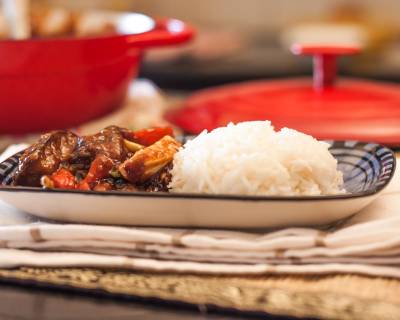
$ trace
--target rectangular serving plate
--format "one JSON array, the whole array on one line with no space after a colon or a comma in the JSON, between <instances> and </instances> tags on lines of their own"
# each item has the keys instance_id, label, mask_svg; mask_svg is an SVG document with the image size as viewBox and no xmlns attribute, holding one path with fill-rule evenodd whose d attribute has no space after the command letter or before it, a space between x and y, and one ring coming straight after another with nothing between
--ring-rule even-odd
<instances>
[{"instance_id":1,"label":"rectangular serving plate","mask_svg":"<svg viewBox=\"0 0 400 320\"><path fill-rule=\"evenodd\" d=\"M74 223L143 226L207 227L222 228L267 228L289 226L321 225L331 223L353 215L372 202L389 183L394 174L396 161L394 154L391 150L381 145L351 141L331 141L330 151L337 160L339 169L343 172L347 193L338 195L320 196L295 196L291 197L189 194L132 192L134 193L113 191L103 192L72 190L54 190L37 188L8 186L10 174L18 163L18 154L11 157L0 164L0 177L5 184L0 189L0 198L18 209L42 218Z\"/></svg>"}]
</instances>

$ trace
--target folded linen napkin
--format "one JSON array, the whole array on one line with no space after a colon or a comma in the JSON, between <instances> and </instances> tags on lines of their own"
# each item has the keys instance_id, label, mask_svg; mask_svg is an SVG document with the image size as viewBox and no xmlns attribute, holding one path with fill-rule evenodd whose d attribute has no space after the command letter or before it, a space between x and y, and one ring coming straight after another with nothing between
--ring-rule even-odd
<instances>
[{"instance_id":1,"label":"folded linen napkin","mask_svg":"<svg viewBox=\"0 0 400 320\"><path fill-rule=\"evenodd\" d=\"M320 274L325 273L357 273L378 276L400 277L400 173L397 172L391 184L378 199L361 212L344 222L325 230L313 228L290 228L279 230L235 231L221 230L157 228L136 228L132 227L66 224L53 221L46 221L17 211L6 204L0 202L0 267L5 268L21 266L74 267L72 266L123 268L142 270L202 273L247 274L282 273ZM9 148L3 158L25 147L20 145Z\"/></svg>"}]
</instances>

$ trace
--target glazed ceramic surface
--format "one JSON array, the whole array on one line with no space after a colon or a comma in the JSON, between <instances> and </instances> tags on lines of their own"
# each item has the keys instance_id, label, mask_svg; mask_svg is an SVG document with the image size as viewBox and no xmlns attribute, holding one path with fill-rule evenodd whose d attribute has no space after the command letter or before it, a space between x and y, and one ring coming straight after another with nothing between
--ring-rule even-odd
<instances>
[{"instance_id":1,"label":"glazed ceramic surface","mask_svg":"<svg viewBox=\"0 0 400 320\"><path fill-rule=\"evenodd\" d=\"M198 134L205 129L210 130L224 126L231 122L237 123L246 121L263 120L269 119L277 130L288 127L313 136L318 139L373 141L387 145L400 146L400 86L395 83L389 83L360 79L336 79L337 68L336 57L343 55L355 54L361 50L355 47L338 46L317 47L296 45L293 49L294 54L313 55L314 67L314 78L294 78L274 80L258 80L225 85L201 90L194 93L184 101L183 107L169 111L166 115L167 120L183 129L187 133Z\"/></svg>"},{"instance_id":2,"label":"glazed ceramic surface","mask_svg":"<svg viewBox=\"0 0 400 320\"><path fill-rule=\"evenodd\" d=\"M56 190L47 190L39 188L19 187L9 186L11 173L15 170L20 154L16 154L0 164L0 175L3 185L0 189L0 199L26 212L45 218L69 222L124 225L235 228L264 228L286 226L320 225L334 222L355 214L374 200L390 181L395 171L395 157L390 149L376 144L351 141L331 141L330 151L337 160L339 168L343 173L347 193L334 196L276 197L188 194L156 193L137 192L133 193Z\"/></svg>"},{"instance_id":3,"label":"glazed ceramic surface","mask_svg":"<svg viewBox=\"0 0 400 320\"><path fill-rule=\"evenodd\" d=\"M173 19L164 19L154 20L144 15L131 13L122 15L117 34L94 37L81 37L15 40L0 40L0 101L3 121L0 127L0 134L16 134L48 131L54 129L69 128L106 114L120 107L125 98L128 86L138 73L142 56L145 50L152 47L175 45L190 40L194 32L192 28L181 21Z\"/></svg>"}]
</instances>

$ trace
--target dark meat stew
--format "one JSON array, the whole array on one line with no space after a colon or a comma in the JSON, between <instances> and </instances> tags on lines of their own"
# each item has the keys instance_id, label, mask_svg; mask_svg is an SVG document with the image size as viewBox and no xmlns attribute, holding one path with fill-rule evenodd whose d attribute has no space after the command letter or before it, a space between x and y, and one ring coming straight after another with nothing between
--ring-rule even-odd
<instances>
[{"instance_id":1,"label":"dark meat stew","mask_svg":"<svg viewBox=\"0 0 400 320\"><path fill-rule=\"evenodd\" d=\"M114 190L131 192L136 191L168 191L168 185L171 179L170 171L174 154L179 150L180 143L173 138L173 131L170 127L148 129L137 131L133 131L115 126L110 126L96 134L88 136L79 136L69 131L55 131L42 135L38 142L25 150L19 161L18 167L13 176L13 186L22 186L79 190L109 191Z\"/></svg>"}]
</instances>

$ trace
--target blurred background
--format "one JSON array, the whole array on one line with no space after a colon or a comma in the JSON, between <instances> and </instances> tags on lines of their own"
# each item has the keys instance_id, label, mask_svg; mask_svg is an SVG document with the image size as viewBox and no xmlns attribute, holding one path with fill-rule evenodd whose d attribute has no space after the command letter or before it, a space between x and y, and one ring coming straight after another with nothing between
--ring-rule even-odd
<instances>
[{"instance_id":1,"label":"blurred background","mask_svg":"<svg viewBox=\"0 0 400 320\"><path fill-rule=\"evenodd\" d=\"M151 79L162 88L189 89L205 87L229 82L260 78L276 78L297 75L311 74L311 60L292 56L289 50L290 45L297 41L319 43L357 44L364 48L363 55L342 60L340 67L343 74L382 80L400 81L400 0L278 0L204 0L200 1L170 0L32 0L36 4L59 8L103 10L126 10L142 12L156 17L165 16L178 18L191 23L199 30L198 36L194 42L179 48L156 50L148 53L141 71L141 76ZM54 24L57 19L52 17Z\"/></svg>"}]
</instances>

